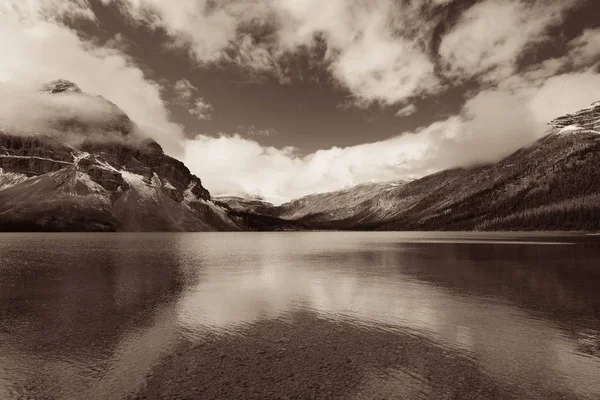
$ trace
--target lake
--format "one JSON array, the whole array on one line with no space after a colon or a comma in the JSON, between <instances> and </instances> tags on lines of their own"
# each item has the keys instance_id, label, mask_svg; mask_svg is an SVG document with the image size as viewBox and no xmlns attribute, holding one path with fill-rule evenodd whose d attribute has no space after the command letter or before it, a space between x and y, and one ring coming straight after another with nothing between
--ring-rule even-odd
<instances>
[{"instance_id":1,"label":"lake","mask_svg":"<svg viewBox=\"0 0 600 400\"><path fill-rule=\"evenodd\" d=\"M273 232L269 233L193 233L87 234L73 233L0 233L0 399L250 398L431 399L471 398L498 399L600 399L600 236L533 233Z\"/></svg>"}]
</instances>

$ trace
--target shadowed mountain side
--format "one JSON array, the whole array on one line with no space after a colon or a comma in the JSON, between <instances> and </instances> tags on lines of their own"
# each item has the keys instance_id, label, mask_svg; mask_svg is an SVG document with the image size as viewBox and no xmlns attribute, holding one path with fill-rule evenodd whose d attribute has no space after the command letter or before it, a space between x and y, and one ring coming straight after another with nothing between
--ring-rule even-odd
<instances>
[{"instance_id":1,"label":"shadowed mountain side","mask_svg":"<svg viewBox=\"0 0 600 400\"><path fill-rule=\"evenodd\" d=\"M251 198L246 198L235 196L216 196L212 199L222 204L226 204L231 211L248 212L270 216L277 216L279 212L277 208L271 203L261 199Z\"/></svg>"},{"instance_id":2,"label":"shadowed mountain side","mask_svg":"<svg viewBox=\"0 0 600 400\"><path fill-rule=\"evenodd\" d=\"M382 184L365 184L341 191L307 196L268 210L268 214L299 222L316 229L395 230L600 230L600 224L600 133L597 129L600 116L600 104L596 103L588 108L550 122L553 127L546 136L527 147L521 149L495 164L446 170L414 181Z\"/></svg>"},{"instance_id":3,"label":"shadowed mountain side","mask_svg":"<svg viewBox=\"0 0 600 400\"><path fill-rule=\"evenodd\" d=\"M598 188L600 181L600 172L597 167L600 162L600 135L594 132L575 131L565 135L552 133L527 148L522 149L496 164L485 167L449 171L414 182L404 189L416 194L415 200L393 218L378 225L377 229L436 230L594 230L600 229L600 192ZM400 192L399 196L406 196L407 192Z\"/></svg>"},{"instance_id":4,"label":"shadowed mountain side","mask_svg":"<svg viewBox=\"0 0 600 400\"><path fill-rule=\"evenodd\" d=\"M75 231L114 231L117 226L117 222L111 212L111 206L108 193L103 187L90 180L89 176L76 170L73 165L63 169L32 178L13 186L0 191L0 230L27 231L60 231L64 230Z\"/></svg>"},{"instance_id":5,"label":"shadowed mountain side","mask_svg":"<svg viewBox=\"0 0 600 400\"><path fill-rule=\"evenodd\" d=\"M244 227L244 230L255 231L290 231L307 230L311 228L301 222L282 218L276 216L278 212L277 208L270 203L264 202L260 200L245 199L237 197L220 197L215 200L216 205L225 209L229 218L239 226Z\"/></svg>"}]
</instances>

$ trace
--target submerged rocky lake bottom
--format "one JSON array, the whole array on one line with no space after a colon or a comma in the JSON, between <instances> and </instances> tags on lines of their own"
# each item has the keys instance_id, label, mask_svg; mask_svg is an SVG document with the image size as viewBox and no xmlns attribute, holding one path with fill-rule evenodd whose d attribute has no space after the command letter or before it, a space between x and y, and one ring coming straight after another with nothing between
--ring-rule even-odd
<instances>
[{"instance_id":1,"label":"submerged rocky lake bottom","mask_svg":"<svg viewBox=\"0 0 600 400\"><path fill-rule=\"evenodd\" d=\"M308 232L224 233L110 233L106 234L54 233L0 233L0 399L518 399L600 399L600 236L576 234L526 233Z\"/></svg>"}]
</instances>

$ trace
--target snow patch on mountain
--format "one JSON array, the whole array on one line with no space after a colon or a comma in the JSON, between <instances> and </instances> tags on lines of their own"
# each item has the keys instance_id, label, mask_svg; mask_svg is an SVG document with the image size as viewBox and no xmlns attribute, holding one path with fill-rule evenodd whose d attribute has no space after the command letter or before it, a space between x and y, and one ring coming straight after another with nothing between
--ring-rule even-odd
<instances>
[{"instance_id":1,"label":"snow patch on mountain","mask_svg":"<svg viewBox=\"0 0 600 400\"><path fill-rule=\"evenodd\" d=\"M581 130L582 129L580 126L576 125L568 125L558 130L557 134L567 134L572 132Z\"/></svg>"},{"instance_id":2,"label":"snow patch on mountain","mask_svg":"<svg viewBox=\"0 0 600 400\"><path fill-rule=\"evenodd\" d=\"M85 186L89 191L89 194L98 196L102 198L108 204L110 204L108 191L100 185L93 181L89 175L83 172L77 171L75 174L73 185L75 186L81 184ZM76 191L76 194L71 195L78 195Z\"/></svg>"},{"instance_id":3,"label":"snow patch on mountain","mask_svg":"<svg viewBox=\"0 0 600 400\"><path fill-rule=\"evenodd\" d=\"M108 171L121 173L122 171L119 170L115 168L111 165L105 161L101 161L103 160L96 159L95 162L95 166L96 166L102 169L108 170Z\"/></svg>"},{"instance_id":4,"label":"snow patch on mountain","mask_svg":"<svg viewBox=\"0 0 600 400\"><path fill-rule=\"evenodd\" d=\"M158 190L162 186L160 180L156 174L154 174L151 180L141 175L129 172L130 171L120 170L120 172L124 180L130 185L131 189L135 190L143 199L150 200L158 203Z\"/></svg>"},{"instance_id":5,"label":"snow patch on mountain","mask_svg":"<svg viewBox=\"0 0 600 400\"><path fill-rule=\"evenodd\" d=\"M183 192L184 200L184 202L188 203L192 201L199 201L198 197L191 191L195 188L196 184L195 182L190 182L187 189Z\"/></svg>"},{"instance_id":6,"label":"snow patch on mountain","mask_svg":"<svg viewBox=\"0 0 600 400\"><path fill-rule=\"evenodd\" d=\"M74 160L73 163L74 165L78 165L79 163L82 159L86 159L90 157L90 154L87 152L77 151L77 153L71 153L71 156L72 154Z\"/></svg>"},{"instance_id":7,"label":"snow patch on mountain","mask_svg":"<svg viewBox=\"0 0 600 400\"><path fill-rule=\"evenodd\" d=\"M558 135L563 135L576 134L587 133L600 134L600 131L579 126L580 125L569 125L559 129L556 133Z\"/></svg>"},{"instance_id":8,"label":"snow patch on mountain","mask_svg":"<svg viewBox=\"0 0 600 400\"><path fill-rule=\"evenodd\" d=\"M177 190L169 181L165 181L164 186L165 188L173 190Z\"/></svg>"},{"instance_id":9,"label":"snow patch on mountain","mask_svg":"<svg viewBox=\"0 0 600 400\"><path fill-rule=\"evenodd\" d=\"M49 158L34 156L29 156L9 155L0 155L0 158L24 159L35 159L45 161L49 161L66 165L72 165L72 163L64 161L57 160Z\"/></svg>"},{"instance_id":10,"label":"snow patch on mountain","mask_svg":"<svg viewBox=\"0 0 600 400\"><path fill-rule=\"evenodd\" d=\"M27 175L20 173L10 172L6 172L0 167L0 190L13 186L23 182L28 179L29 179Z\"/></svg>"}]
</instances>

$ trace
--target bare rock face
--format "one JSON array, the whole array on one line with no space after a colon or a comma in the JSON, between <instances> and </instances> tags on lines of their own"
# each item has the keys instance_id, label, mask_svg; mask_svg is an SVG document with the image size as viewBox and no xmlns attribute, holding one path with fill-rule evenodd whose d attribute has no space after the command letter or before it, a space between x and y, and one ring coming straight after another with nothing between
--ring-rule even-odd
<instances>
[{"instance_id":1,"label":"bare rock face","mask_svg":"<svg viewBox=\"0 0 600 400\"><path fill-rule=\"evenodd\" d=\"M0 174L7 178L0 181L0 230L158 230L175 231L198 230L240 230L239 226L229 219L225 210L211 201L210 193L203 187L200 179L191 173L182 162L164 154L162 147L152 139L141 140L133 135L135 126L126 114L115 105L102 97L92 97L82 92L76 84L65 80L56 80L41 89L53 96L69 95L80 96L102 102L114 117L106 124L96 125L75 116L68 120L52 121L50 132L58 131L58 135L32 133L28 135L0 131ZM63 135L79 137L76 146L62 141Z\"/></svg>"},{"instance_id":2,"label":"bare rock face","mask_svg":"<svg viewBox=\"0 0 600 400\"><path fill-rule=\"evenodd\" d=\"M556 128L561 128L572 127L573 129L577 129L600 130L600 101L599 101L586 108L571 114L567 114L552 121L548 124Z\"/></svg>"},{"instance_id":3,"label":"bare rock face","mask_svg":"<svg viewBox=\"0 0 600 400\"><path fill-rule=\"evenodd\" d=\"M70 164L73 158L66 147L49 136L30 136L24 137L16 136L12 136L0 131L0 167L9 172L21 173L30 176L38 175L59 170Z\"/></svg>"},{"instance_id":4,"label":"bare rock face","mask_svg":"<svg viewBox=\"0 0 600 400\"><path fill-rule=\"evenodd\" d=\"M74 83L70 81L62 79L58 79L45 85L41 90L44 92L54 93L71 92L78 93L82 93L81 89Z\"/></svg>"}]
</instances>

